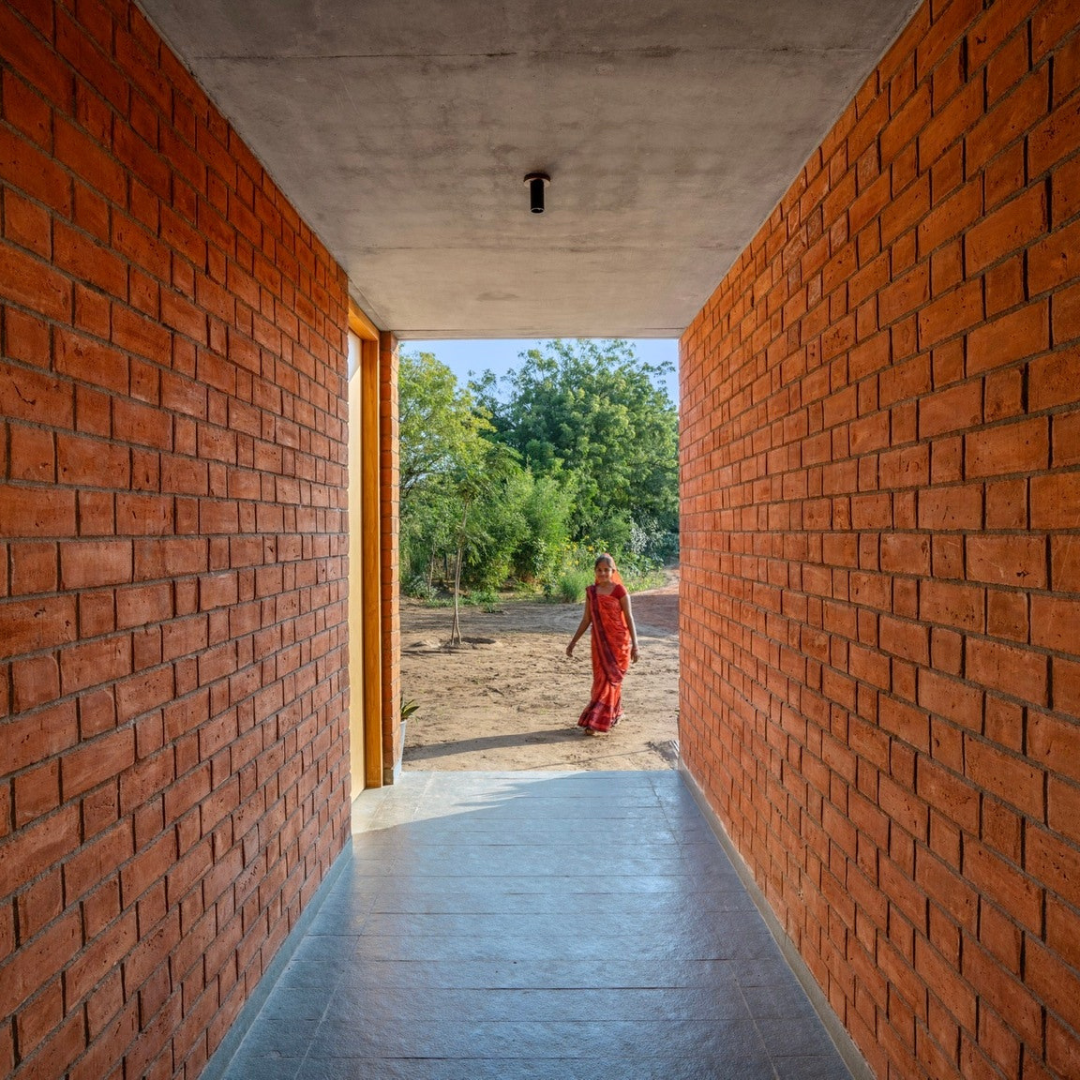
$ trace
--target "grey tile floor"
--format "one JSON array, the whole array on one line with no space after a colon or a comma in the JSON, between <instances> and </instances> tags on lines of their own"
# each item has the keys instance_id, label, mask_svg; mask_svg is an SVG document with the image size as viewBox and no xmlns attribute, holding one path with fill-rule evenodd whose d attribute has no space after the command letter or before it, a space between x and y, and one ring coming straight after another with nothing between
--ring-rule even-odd
<instances>
[{"instance_id":1,"label":"grey tile floor","mask_svg":"<svg viewBox=\"0 0 1080 1080\"><path fill-rule=\"evenodd\" d=\"M677 772L583 773L404 773L399 784L361 795L354 808L354 859L344 867L223 1075L229 1080L539 1080L839 1080L851 1076Z\"/></svg>"}]
</instances>

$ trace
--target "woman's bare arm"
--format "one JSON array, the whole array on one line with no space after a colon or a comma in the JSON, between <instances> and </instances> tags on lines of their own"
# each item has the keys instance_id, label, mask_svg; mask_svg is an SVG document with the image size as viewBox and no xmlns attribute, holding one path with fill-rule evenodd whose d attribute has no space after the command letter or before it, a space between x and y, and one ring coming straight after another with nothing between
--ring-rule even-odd
<instances>
[{"instance_id":1,"label":"woman's bare arm","mask_svg":"<svg viewBox=\"0 0 1080 1080\"><path fill-rule=\"evenodd\" d=\"M591 623L591 612L588 600L586 598L582 618L574 635L566 650L566 655L572 658L574 648L577 642Z\"/></svg>"}]
</instances>

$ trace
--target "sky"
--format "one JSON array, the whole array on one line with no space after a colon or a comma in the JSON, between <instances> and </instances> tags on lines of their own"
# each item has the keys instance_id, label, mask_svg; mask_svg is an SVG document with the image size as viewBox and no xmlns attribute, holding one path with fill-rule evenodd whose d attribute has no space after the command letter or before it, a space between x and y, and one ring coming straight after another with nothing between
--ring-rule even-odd
<instances>
[{"instance_id":1,"label":"sky","mask_svg":"<svg viewBox=\"0 0 1080 1080\"><path fill-rule=\"evenodd\" d=\"M429 352L452 370L461 385L466 382L471 372L478 376L489 369L500 377L519 366L519 353L542 344L535 339L512 340L463 340L403 341L400 346L401 352ZM635 339L629 341L639 359L655 365L668 360L677 368L678 358L678 339ZM676 370L667 377L667 391L673 403L678 404L678 379Z\"/></svg>"}]
</instances>

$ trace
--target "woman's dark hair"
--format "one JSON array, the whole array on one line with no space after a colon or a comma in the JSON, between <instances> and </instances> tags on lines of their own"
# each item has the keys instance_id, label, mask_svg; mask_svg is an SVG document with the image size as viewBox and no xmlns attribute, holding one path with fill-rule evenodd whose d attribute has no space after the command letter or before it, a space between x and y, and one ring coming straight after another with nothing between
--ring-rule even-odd
<instances>
[{"instance_id":1,"label":"woman's dark hair","mask_svg":"<svg viewBox=\"0 0 1080 1080\"><path fill-rule=\"evenodd\" d=\"M594 564L594 569L603 563L610 565L614 570L615 566L615 562L613 558L610 554L604 553L598 556Z\"/></svg>"}]
</instances>

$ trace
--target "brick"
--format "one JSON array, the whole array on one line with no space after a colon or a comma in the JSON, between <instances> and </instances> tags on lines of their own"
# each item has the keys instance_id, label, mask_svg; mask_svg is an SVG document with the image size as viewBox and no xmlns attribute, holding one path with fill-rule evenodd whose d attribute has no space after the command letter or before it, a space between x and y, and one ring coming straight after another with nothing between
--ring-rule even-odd
<instances>
[{"instance_id":1,"label":"brick","mask_svg":"<svg viewBox=\"0 0 1080 1080\"><path fill-rule=\"evenodd\" d=\"M882 616L879 631L880 648L885 652L902 657L916 663L929 664L929 628L921 624L900 620L887 616Z\"/></svg>"},{"instance_id":2,"label":"brick","mask_svg":"<svg viewBox=\"0 0 1080 1080\"><path fill-rule=\"evenodd\" d=\"M965 538L968 580L1036 589L1045 589L1048 579L1046 545L1041 538L1026 536L974 536Z\"/></svg>"},{"instance_id":3,"label":"brick","mask_svg":"<svg viewBox=\"0 0 1080 1080\"><path fill-rule=\"evenodd\" d=\"M45 321L13 307L8 307L5 312L6 336L4 343L4 354L11 359L43 369L51 366L50 343L50 329ZM4 379L5 412L14 406L8 398L7 387L12 379L19 377L20 368L0 362L0 378ZM63 402L69 395L62 388L49 413L53 416L53 409L62 416L70 416L70 411L63 411ZM54 422L54 426L70 426L70 419L66 424L58 417Z\"/></svg>"},{"instance_id":4,"label":"brick","mask_svg":"<svg viewBox=\"0 0 1080 1080\"><path fill-rule=\"evenodd\" d=\"M919 534L887 533L881 537L879 556L881 569L886 572L927 576L930 571L930 544L927 537Z\"/></svg>"},{"instance_id":5,"label":"brick","mask_svg":"<svg viewBox=\"0 0 1080 1080\"><path fill-rule=\"evenodd\" d=\"M1033 477L1030 482L1031 492L1031 528L1036 529L1075 529L1078 518L1077 508L1080 504L1080 473L1061 472L1050 475Z\"/></svg>"},{"instance_id":6,"label":"brick","mask_svg":"<svg viewBox=\"0 0 1080 1080\"><path fill-rule=\"evenodd\" d=\"M965 770L968 777L979 789L994 793L1004 802L1027 814L1041 818L1044 813L1044 771L1019 756L1004 752L994 745L969 736L965 742Z\"/></svg>"},{"instance_id":7,"label":"brick","mask_svg":"<svg viewBox=\"0 0 1080 1080\"><path fill-rule=\"evenodd\" d=\"M173 500L166 496L129 494L116 496L116 530L117 534L134 536L163 535L176 531Z\"/></svg>"},{"instance_id":8,"label":"brick","mask_svg":"<svg viewBox=\"0 0 1080 1080\"><path fill-rule=\"evenodd\" d=\"M1053 590L1058 593L1069 592L1080 592L1080 546L1073 537L1054 536L1050 542L1050 578Z\"/></svg>"},{"instance_id":9,"label":"brick","mask_svg":"<svg viewBox=\"0 0 1080 1080\"><path fill-rule=\"evenodd\" d=\"M1021 195L987 214L967 232L965 239L965 263L968 274L976 273L1010 253L1027 245L1047 231L1048 223L1047 191L1044 185L1036 185Z\"/></svg>"},{"instance_id":10,"label":"brick","mask_svg":"<svg viewBox=\"0 0 1080 1080\"><path fill-rule=\"evenodd\" d=\"M970 130L965 139L966 165L970 175L976 173L992 158L1025 134L1045 115L1049 88L1048 67L1044 65L1018 83L1004 76L1022 75L1027 73L1027 57L1022 36L1017 35L1010 50L993 58L988 73L988 87L993 105L983 119ZM994 89L998 86L1011 88L1000 100L993 101Z\"/></svg>"},{"instance_id":11,"label":"brick","mask_svg":"<svg viewBox=\"0 0 1080 1080\"><path fill-rule=\"evenodd\" d=\"M209 565L209 555L207 539L200 537L184 538L165 538L158 540L135 540L134 545L134 575L136 582L165 578L178 578L207 572Z\"/></svg>"},{"instance_id":12,"label":"brick","mask_svg":"<svg viewBox=\"0 0 1080 1080\"><path fill-rule=\"evenodd\" d=\"M0 242L0 291L9 303L22 305L48 318L60 321L69 321L72 315L73 292L70 280L46 263L8 243Z\"/></svg>"},{"instance_id":13,"label":"brick","mask_svg":"<svg viewBox=\"0 0 1080 1080\"><path fill-rule=\"evenodd\" d=\"M948 196L938 201L934 208L918 225L917 238L919 259L924 259L929 255L959 237L980 219L983 209L983 184L973 181L959 187Z\"/></svg>"},{"instance_id":14,"label":"brick","mask_svg":"<svg viewBox=\"0 0 1080 1080\"><path fill-rule=\"evenodd\" d=\"M117 688L117 700L118 718L121 722L125 722L162 705L173 697L174 689L173 671L171 667L165 667L147 673L139 674L119 684Z\"/></svg>"},{"instance_id":15,"label":"brick","mask_svg":"<svg viewBox=\"0 0 1080 1080\"><path fill-rule=\"evenodd\" d=\"M172 590L169 584L163 583L158 585L136 587L119 590L116 599L118 628L129 628L163 622L173 616Z\"/></svg>"},{"instance_id":16,"label":"brick","mask_svg":"<svg viewBox=\"0 0 1080 1080\"><path fill-rule=\"evenodd\" d=\"M878 307L880 325L884 327L895 322L923 306L930 299L930 286L928 266L920 262L902 277L892 282L880 292Z\"/></svg>"},{"instance_id":17,"label":"brick","mask_svg":"<svg viewBox=\"0 0 1080 1080\"><path fill-rule=\"evenodd\" d=\"M1070 161L1062 164L1055 172L1052 194L1051 213L1053 225L1059 226L1080 212L1080 156ZM1049 239L1052 244L1053 235Z\"/></svg>"},{"instance_id":18,"label":"brick","mask_svg":"<svg viewBox=\"0 0 1080 1080\"><path fill-rule=\"evenodd\" d=\"M27 537L56 537L73 534L75 526L75 502L74 493L50 488L39 488L0 484L0 520L3 524L2 534L10 538Z\"/></svg>"},{"instance_id":19,"label":"brick","mask_svg":"<svg viewBox=\"0 0 1080 1080\"><path fill-rule=\"evenodd\" d=\"M172 449L172 427L169 416L160 410L136 401L128 400L116 400L113 405L114 428L115 438L120 441L167 450Z\"/></svg>"},{"instance_id":20,"label":"brick","mask_svg":"<svg viewBox=\"0 0 1080 1080\"><path fill-rule=\"evenodd\" d=\"M980 588L934 580L920 581L919 594L919 618L926 622L978 632L984 628L985 591Z\"/></svg>"},{"instance_id":21,"label":"brick","mask_svg":"<svg viewBox=\"0 0 1080 1080\"><path fill-rule=\"evenodd\" d=\"M124 350L149 359L166 366L171 362L172 339L170 334L160 324L138 312L121 305L113 305L111 343Z\"/></svg>"},{"instance_id":22,"label":"brick","mask_svg":"<svg viewBox=\"0 0 1080 1080\"><path fill-rule=\"evenodd\" d=\"M930 438L979 425L983 418L983 406L982 385L977 382L968 382L939 390L921 398L918 405L919 438Z\"/></svg>"},{"instance_id":23,"label":"brick","mask_svg":"<svg viewBox=\"0 0 1080 1080\"><path fill-rule=\"evenodd\" d=\"M1037 595L1031 598L1031 636L1032 644L1067 654L1077 655L1080 650L1080 601L1069 599L1065 597Z\"/></svg>"},{"instance_id":24,"label":"brick","mask_svg":"<svg viewBox=\"0 0 1080 1080\"><path fill-rule=\"evenodd\" d=\"M1060 959L1041 945L1036 945L1027 958L1026 970L1035 993L1047 1004L1052 1013L1061 1018L1067 1028L1072 1031L1080 1030L1080 979L1075 971L1070 971ZM1076 1049L1071 1049L1069 1056L1075 1060L1078 1056Z\"/></svg>"},{"instance_id":25,"label":"brick","mask_svg":"<svg viewBox=\"0 0 1080 1080\"><path fill-rule=\"evenodd\" d=\"M103 343L71 331L61 330L56 334L56 370L71 377L120 394L127 394L129 386L129 371L127 357L121 352Z\"/></svg>"},{"instance_id":26,"label":"brick","mask_svg":"<svg viewBox=\"0 0 1080 1080\"><path fill-rule=\"evenodd\" d=\"M982 527L983 513L983 489L978 485L946 486L929 489L919 493L918 504L918 524L920 529L959 530L977 530Z\"/></svg>"},{"instance_id":27,"label":"brick","mask_svg":"<svg viewBox=\"0 0 1080 1080\"><path fill-rule=\"evenodd\" d=\"M36 819L57 809L60 805L59 764L54 760L20 774L14 778L13 787L15 814L15 825L17 829ZM41 922L30 931L26 929L25 920L20 919L21 936L36 932L42 926ZM58 907L54 914L42 916L45 922L60 912Z\"/></svg>"},{"instance_id":28,"label":"brick","mask_svg":"<svg viewBox=\"0 0 1080 1080\"><path fill-rule=\"evenodd\" d=\"M83 744L63 758L62 784L64 800L69 800L80 794L117 775L135 761L134 731L130 728L121 728Z\"/></svg>"},{"instance_id":29,"label":"brick","mask_svg":"<svg viewBox=\"0 0 1080 1080\"><path fill-rule=\"evenodd\" d=\"M66 694L111 681L130 672L132 663L130 636L102 638L71 647L63 651L60 658L62 690Z\"/></svg>"},{"instance_id":30,"label":"brick","mask_svg":"<svg viewBox=\"0 0 1080 1080\"><path fill-rule=\"evenodd\" d=\"M1048 662L1044 655L1021 648L992 641L971 638L966 643L967 677L1005 695L1038 705L1046 705L1048 689Z\"/></svg>"},{"instance_id":31,"label":"brick","mask_svg":"<svg viewBox=\"0 0 1080 1080\"><path fill-rule=\"evenodd\" d=\"M61 584L64 589L89 588L126 583L132 580L133 559L131 542L127 540L99 540L60 544L61 570Z\"/></svg>"},{"instance_id":32,"label":"brick","mask_svg":"<svg viewBox=\"0 0 1080 1080\"><path fill-rule=\"evenodd\" d=\"M1074 969L1080 970L1080 919L1075 911L1071 910L1057 898L1052 895L1047 897L1045 931L1045 944Z\"/></svg>"},{"instance_id":33,"label":"brick","mask_svg":"<svg viewBox=\"0 0 1080 1080\"><path fill-rule=\"evenodd\" d=\"M17 832L0 847L0 882L4 895L10 894L30 881L78 847L78 811L76 806L63 806L55 813L37 820ZM2 986L4 980L0 980L0 998L5 996Z\"/></svg>"},{"instance_id":34,"label":"brick","mask_svg":"<svg viewBox=\"0 0 1080 1080\"><path fill-rule=\"evenodd\" d=\"M1058 469L1080 464L1080 412L1074 411L1067 414L1059 414L1052 419L1052 440L1053 452L1051 462L1051 468Z\"/></svg>"},{"instance_id":35,"label":"brick","mask_svg":"<svg viewBox=\"0 0 1080 1080\"><path fill-rule=\"evenodd\" d=\"M919 135L918 143L920 163L924 169L936 160L981 117L983 109L981 80L972 80L943 107Z\"/></svg>"},{"instance_id":36,"label":"brick","mask_svg":"<svg viewBox=\"0 0 1080 1080\"><path fill-rule=\"evenodd\" d=\"M11 594L15 596L26 597L36 593L49 593L57 591L58 575L57 545L53 542L33 543L24 542L12 545L11 552Z\"/></svg>"},{"instance_id":37,"label":"brick","mask_svg":"<svg viewBox=\"0 0 1080 1080\"><path fill-rule=\"evenodd\" d=\"M54 700L60 696L59 670L55 657L49 655L35 657L18 661L12 664L13 700L15 708L18 712L26 712Z\"/></svg>"},{"instance_id":38,"label":"brick","mask_svg":"<svg viewBox=\"0 0 1080 1080\"><path fill-rule=\"evenodd\" d=\"M55 482L56 470L55 450L53 434L39 428L13 423L9 429L9 461L8 472L11 479L46 484Z\"/></svg>"},{"instance_id":39,"label":"brick","mask_svg":"<svg viewBox=\"0 0 1080 1080\"><path fill-rule=\"evenodd\" d=\"M1049 432L1046 420L1042 418L997 426L965 436L965 469L967 477L981 477L1028 472L1047 468L1049 461Z\"/></svg>"},{"instance_id":40,"label":"brick","mask_svg":"<svg viewBox=\"0 0 1080 1080\"><path fill-rule=\"evenodd\" d=\"M128 294L128 277L127 264L107 246L99 243L91 236L57 221L54 225L53 252L53 261L58 268L114 297L126 301Z\"/></svg>"},{"instance_id":41,"label":"brick","mask_svg":"<svg viewBox=\"0 0 1080 1080\"><path fill-rule=\"evenodd\" d=\"M0 638L0 658L6 658L24 653L48 649L75 640L77 630L74 598L66 596L26 600L11 600L0 604L0 615L4 623L4 633Z\"/></svg>"},{"instance_id":42,"label":"brick","mask_svg":"<svg viewBox=\"0 0 1080 1080\"><path fill-rule=\"evenodd\" d=\"M1051 1014L1048 1018L1046 1044L1046 1060L1049 1067L1058 1076L1080 1075L1080 1041L1072 1030Z\"/></svg>"},{"instance_id":43,"label":"brick","mask_svg":"<svg viewBox=\"0 0 1080 1080\"><path fill-rule=\"evenodd\" d=\"M1025 825L1025 869L1028 873L1067 903L1075 907L1080 906L1080 851L1061 837L1029 822Z\"/></svg>"},{"instance_id":44,"label":"brick","mask_svg":"<svg viewBox=\"0 0 1080 1080\"><path fill-rule=\"evenodd\" d=\"M168 290L161 290L161 320L164 325L191 339L204 345L208 343L208 335L206 314L200 309L181 295Z\"/></svg>"},{"instance_id":45,"label":"brick","mask_svg":"<svg viewBox=\"0 0 1080 1080\"><path fill-rule=\"evenodd\" d=\"M16 245L23 248L45 260L51 257L52 241L51 220L47 211L42 206L21 198L12 190L8 188L3 194L4 222L4 237Z\"/></svg>"},{"instance_id":46,"label":"brick","mask_svg":"<svg viewBox=\"0 0 1080 1080\"><path fill-rule=\"evenodd\" d=\"M125 908L129 907L152 886L162 879L177 859L176 841L174 832L167 832L157 837L153 842L125 864L121 869L122 902Z\"/></svg>"},{"instance_id":47,"label":"brick","mask_svg":"<svg viewBox=\"0 0 1080 1080\"><path fill-rule=\"evenodd\" d=\"M1028 365L1028 400L1031 410L1036 412L1060 405L1069 405L1080 400L1080 381L1075 377L1080 365L1080 351L1071 349L1041 357Z\"/></svg>"},{"instance_id":48,"label":"brick","mask_svg":"<svg viewBox=\"0 0 1080 1080\"><path fill-rule=\"evenodd\" d=\"M1064 782L1051 775L1047 790L1047 823L1050 828L1074 845L1080 842L1080 786Z\"/></svg>"},{"instance_id":49,"label":"brick","mask_svg":"<svg viewBox=\"0 0 1080 1080\"><path fill-rule=\"evenodd\" d=\"M1029 168L1032 179L1038 178L1063 159L1074 155L1080 147L1080 110L1076 106L1075 99L1070 99L1060 105L1043 121L1034 128L1028 137Z\"/></svg>"},{"instance_id":50,"label":"brick","mask_svg":"<svg viewBox=\"0 0 1080 1080\"><path fill-rule=\"evenodd\" d=\"M75 435L60 435L57 440L58 475L60 483L79 487L126 488L131 483L130 451L126 448L105 440L86 438Z\"/></svg>"},{"instance_id":51,"label":"brick","mask_svg":"<svg viewBox=\"0 0 1080 1080\"><path fill-rule=\"evenodd\" d=\"M1028 305L1019 310L993 320L973 330L968 338L967 355L967 375L972 376L1047 351L1050 345L1049 303L1042 302Z\"/></svg>"},{"instance_id":52,"label":"brick","mask_svg":"<svg viewBox=\"0 0 1080 1080\"><path fill-rule=\"evenodd\" d=\"M1080 220L1067 227L1055 230L1043 240L1031 246L1027 254L1027 283L1031 295L1037 295L1073 281L1080 275L1080 262L1076 255L1080 241Z\"/></svg>"},{"instance_id":53,"label":"brick","mask_svg":"<svg viewBox=\"0 0 1080 1080\"><path fill-rule=\"evenodd\" d=\"M116 968L138 941L138 929L134 909L129 909L103 934L89 944L87 949L67 971L65 981L69 1009L89 994Z\"/></svg>"},{"instance_id":54,"label":"brick","mask_svg":"<svg viewBox=\"0 0 1080 1080\"><path fill-rule=\"evenodd\" d=\"M918 331L920 348L926 349L957 334L971 329L984 320L984 301L981 281L977 279L968 282L924 307L918 314Z\"/></svg>"}]
</instances>

